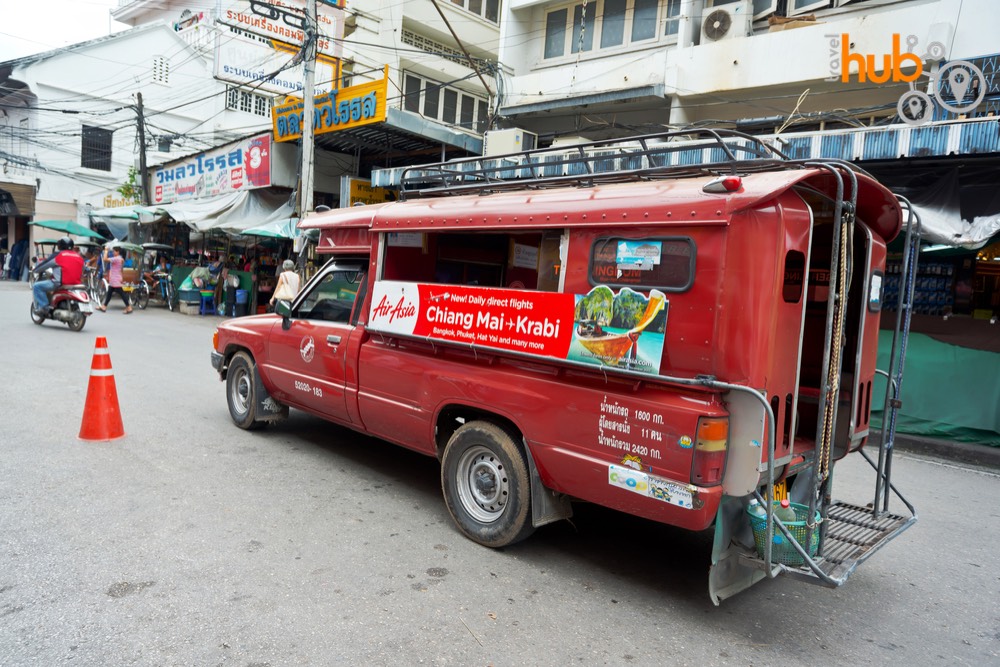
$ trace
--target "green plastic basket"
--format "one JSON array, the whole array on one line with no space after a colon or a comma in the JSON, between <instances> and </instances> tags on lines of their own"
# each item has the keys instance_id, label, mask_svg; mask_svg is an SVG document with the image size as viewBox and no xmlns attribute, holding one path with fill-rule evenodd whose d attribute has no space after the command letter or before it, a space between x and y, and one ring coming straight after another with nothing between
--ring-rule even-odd
<instances>
[{"instance_id":1,"label":"green plastic basket","mask_svg":"<svg viewBox=\"0 0 1000 667\"><path fill-rule=\"evenodd\" d=\"M800 565L804 563L804 559L787 540L775 523L772 548L772 561L788 565ZM785 524L789 531L800 545L804 545L806 541L808 532L806 521L808 514L808 507L797 503L790 503L791 508L795 511L797 520ZM767 518L754 515L748 506L747 513L749 517L757 551L762 559L765 554ZM807 550L810 556L815 556L818 547L819 525L822 521L820 514L816 512L812 539ZM780 502L774 501L775 508L780 507Z\"/></svg>"}]
</instances>

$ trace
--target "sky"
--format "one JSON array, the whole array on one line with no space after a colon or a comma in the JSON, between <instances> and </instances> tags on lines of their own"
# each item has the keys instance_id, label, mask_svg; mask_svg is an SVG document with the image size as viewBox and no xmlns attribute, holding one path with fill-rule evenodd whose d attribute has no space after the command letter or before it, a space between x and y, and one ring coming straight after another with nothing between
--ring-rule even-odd
<instances>
[{"instance_id":1,"label":"sky","mask_svg":"<svg viewBox=\"0 0 1000 667\"><path fill-rule=\"evenodd\" d=\"M109 10L119 5L118 0L0 0L3 18L0 22L0 62L54 49L127 29L129 26L113 21L110 17Z\"/></svg>"}]
</instances>

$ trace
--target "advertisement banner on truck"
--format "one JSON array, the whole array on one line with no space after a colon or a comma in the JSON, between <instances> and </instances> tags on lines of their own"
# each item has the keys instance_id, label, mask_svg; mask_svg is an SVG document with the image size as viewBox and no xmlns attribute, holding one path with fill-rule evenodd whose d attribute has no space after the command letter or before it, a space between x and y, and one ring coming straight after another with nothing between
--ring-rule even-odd
<instances>
[{"instance_id":1,"label":"advertisement banner on truck","mask_svg":"<svg viewBox=\"0 0 1000 667\"><path fill-rule=\"evenodd\" d=\"M668 302L661 292L653 289L647 296L625 287L616 293L606 286L598 286L585 295L496 288L386 281L379 281L375 283L368 329L375 331L478 346L602 366L606 368L658 374L663 351Z\"/></svg>"}]
</instances>

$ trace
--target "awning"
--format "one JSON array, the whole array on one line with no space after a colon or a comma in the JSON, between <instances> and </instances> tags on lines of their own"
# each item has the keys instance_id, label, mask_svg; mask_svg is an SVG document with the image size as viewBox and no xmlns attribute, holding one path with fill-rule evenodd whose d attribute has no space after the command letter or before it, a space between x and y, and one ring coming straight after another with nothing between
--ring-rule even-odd
<instances>
[{"instance_id":1,"label":"awning","mask_svg":"<svg viewBox=\"0 0 1000 667\"><path fill-rule=\"evenodd\" d=\"M299 236L301 232L297 225L299 220L296 216L295 218L284 218L272 221L259 226L243 230L241 234L245 236L256 236L272 238L289 239L293 239Z\"/></svg>"},{"instance_id":2,"label":"awning","mask_svg":"<svg viewBox=\"0 0 1000 667\"><path fill-rule=\"evenodd\" d=\"M240 233L246 229L258 226L277 220L290 218L295 208L289 201L289 193L265 189L257 189L202 199L195 199L158 205L153 208L179 222L186 224L196 231L223 231L231 233Z\"/></svg>"},{"instance_id":3,"label":"awning","mask_svg":"<svg viewBox=\"0 0 1000 667\"><path fill-rule=\"evenodd\" d=\"M164 213L154 206L149 207L136 204L127 206L97 209L90 211L91 218L103 222L124 220L142 223L150 223L155 222L164 217Z\"/></svg>"},{"instance_id":4,"label":"awning","mask_svg":"<svg viewBox=\"0 0 1000 667\"><path fill-rule=\"evenodd\" d=\"M31 185L18 184L5 182L0 182L0 215L15 216L32 216L35 211L35 187Z\"/></svg>"},{"instance_id":5,"label":"awning","mask_svg":"<svg viewBox=\"0 0 1000 667\"><path fill-rule=\"evenodd\" d=\"M45 221L32 221L27 224L43 228L59 231L69 234L105 240L102 235L73 221L65 220L49 220Z\"/></svg>"}]
</instances>

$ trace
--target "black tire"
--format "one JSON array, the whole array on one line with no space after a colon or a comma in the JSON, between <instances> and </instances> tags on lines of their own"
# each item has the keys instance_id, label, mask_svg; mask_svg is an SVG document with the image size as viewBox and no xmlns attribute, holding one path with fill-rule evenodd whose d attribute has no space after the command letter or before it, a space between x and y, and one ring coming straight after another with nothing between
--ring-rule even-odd
<instances>
[{"instance_id":1,"label":"black tire","mask_svg":"<svg viewBox=\"0 0 1000 667\"><path fill-rule=\"evenodd\" d=\"M109 288L107 280L101 277L97 284L97 301L102 304L103 304L107 296L108 290Z\"/></svg>"},{"instance_id":2,"label":"black tire","mask_svg":"<svg viewBox=\"0 0 1000 667\"><path fill-rule=\"evenodd\" d=\"M256 397L254 376L255 372L255 365L251 357L246 352L238 352L230 361L227 374L227 401L230 414L233 421L239 428L246 430L253 430L261 427L264 423L256 421Z\"/></svg>"},{"instance_id":3,"label":"black tire","mask_svg":"<svg viewBox=\"0 0 1000 667\"><path fill-rule=\"evenodd\" d=\"M442 460L442 490L447 507L460 531L470 539L485 546L496 548L513 544L528 537L534 530L531 520L530 483L527 464L523 452L510 434L496 425L484 420L465 424L455 431L445 448Z\"/></svg>"},{"instance_id":4,"label":"black tire","mask_svg":"<svg viewBox=\"0 0 1000 667\"><path fill-rule=\"evenodd\" d=\"M45 318L36 314L36 310L33 301L29 307L30 316L33 323L37 325L41 325L45 320Z\"/></svg>"},{"instance_id":5,"label":"black tire","mask_svg":"<svg viewBox=\"0 0 1000 667\"><path fill-rule=\"evenodd\" d=\"M72 331L77 332L81 331L85 326L87 318L75 305L71 307L74 314L74 318L66 324Z\"/></svg>"},{"instance_id":6,"label":"black tire","mask_svg":"<svg viewBox=\"0 0 1000 667\"><path fill-rule=\"evenodd\" d=\"M172 282L168 282L167 287L167 293L166 298L167 302L167 306L170 311L176 310L178 304L177 301L177 295L174 286Z\"/></svg>"},{"instance_id":7,"label":"black tire","mask_svg":"<svg viewBox=\"0 0 1000 667\"><path fill-rule=\"evenodd\" d=\"M135 294L136 304L139 309L142 310L146 309L149 303L150 297L149 288L145 281L141 281L133 292Z\"/></svg>"}]
</instances>

